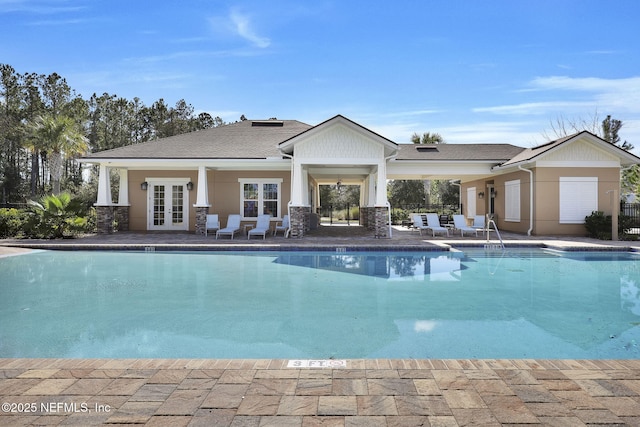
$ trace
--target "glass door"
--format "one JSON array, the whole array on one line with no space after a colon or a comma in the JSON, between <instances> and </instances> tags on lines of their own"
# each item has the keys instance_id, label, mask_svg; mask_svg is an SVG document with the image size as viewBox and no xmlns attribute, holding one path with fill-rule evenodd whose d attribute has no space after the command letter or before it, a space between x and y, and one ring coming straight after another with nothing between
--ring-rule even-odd
<instances>
[{"instance_id":1,"label":"glass door","mask_svg":"<svg viewBox=\"0 0 640 427\"><path fill-rule=\"evenodd\" d=\"M148 230L188 230L188 192L186 192L186 183L172 182L155 182L151 181L149 184L149 197L148 204L149 208L148 217Z\"/></svg>"}]
</instances>

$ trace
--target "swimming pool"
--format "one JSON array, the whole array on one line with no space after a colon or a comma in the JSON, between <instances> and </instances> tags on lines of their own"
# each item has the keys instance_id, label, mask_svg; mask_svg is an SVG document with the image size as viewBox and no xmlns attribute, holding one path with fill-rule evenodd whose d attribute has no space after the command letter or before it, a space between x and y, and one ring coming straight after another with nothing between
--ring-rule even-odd
<instances>
[{"instance_id":1,"label":"swimming pool","mask_svg":"<svg viewBox=\"0 0 640 427\"><path fill-rule=\"evenodd\" d=\"M71 252L45 251L0 259L0 357L133 358L559 358L637 358L640 354L640 257L627 253L574 252L564 253L538 249L511 249L505 252L466 248L464 252L344 253L318 252Z\"/></svg>"}]
</instances>

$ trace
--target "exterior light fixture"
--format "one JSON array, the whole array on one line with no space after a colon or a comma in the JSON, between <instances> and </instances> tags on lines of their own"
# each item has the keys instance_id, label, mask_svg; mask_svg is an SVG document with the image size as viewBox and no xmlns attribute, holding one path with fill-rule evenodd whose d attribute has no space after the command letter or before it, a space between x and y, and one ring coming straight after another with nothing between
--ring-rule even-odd
<instances>
[{"instance_id":1,"label":"exterior light fixture","mask_svg":"<svg viewBox=\"0 0 640 427\"><path fill-rule=\"evenodd\" d=\"M479 192L478 194L478 198L481 199L483 199L485 194L483 193L485 192Z\"/></svg>"},{"instance_id":2,"label":"exterior light fixture","mask_svg":"<svg viewBox=\"0 0 640 427\"><path fill-rule=\"evenodd\" d=\"M140 187L142 191L146 191L148 188L148 182L145 181L140 184Z\"/></svg>"},{"instance_id":3,"label":"exterior light fixture","mask_svg":"<svg viewBox=\"0 0 640 427\"><path fill-rule=\"evenodd\" d=\"M186 187L188 191L192 191L194 187L194 186L193 182L189 181L186 185Z\"/></svg>"}]
</instances>

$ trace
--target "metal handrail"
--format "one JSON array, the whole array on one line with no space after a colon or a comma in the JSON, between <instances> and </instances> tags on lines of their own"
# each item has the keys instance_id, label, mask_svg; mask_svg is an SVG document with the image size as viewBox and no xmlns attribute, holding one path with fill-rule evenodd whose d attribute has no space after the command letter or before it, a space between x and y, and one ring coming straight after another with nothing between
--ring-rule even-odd
<instances>
[{"instance_id":1,"label":"metal handrail","mask_svg":"<svg viewBox=\"0 0 640 427\"><path fill-rule=\"evenodd\" d=\"M494 229L499 239L500 243L502 249L505 250L505 247L499 231L495 222L493 219L488 219L486 222L487 243L489 243L490 239L489 233L490 225L493 224Z\"/></svg>"}]
</instances>

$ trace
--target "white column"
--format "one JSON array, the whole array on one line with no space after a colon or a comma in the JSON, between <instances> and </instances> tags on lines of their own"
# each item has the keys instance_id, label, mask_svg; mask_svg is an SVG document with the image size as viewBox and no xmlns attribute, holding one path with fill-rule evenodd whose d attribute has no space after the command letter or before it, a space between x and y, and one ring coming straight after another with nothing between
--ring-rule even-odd
<instances>
[{"instance_id":1,"label":"white column","mask_svg":"<svg viewBox=\"0 0 640 427\"><path fill-rule=\"evenodd\" d=\"M130 206L129 200L128 191L128 170L123 168L118 169L119 177L119 187L118 202L118 206Z\"/></svg>"},{"instance_id":2,"label":"white column","mask_svg":"<svg viewBox=\"0 0 640 427\"><path fill-rule=\"evenodd\" d=\"M208 201L208 189L207 170L205 166L198 166L197 198L196 202L193 207L209 207L211 206Z\"/></svg>"},{"instance_id":3,"label":"white column","mask_svg":"<svg viewBox=\"0 0 640 427\"><path fill-rule=\"evenodd\" d=\"M97 202L94 204L97 206L109 206L113 205L111 197L110 176L110 168L103 164L100 164L99 169L98 187Z\"/></svg>"},{"instance_id":4,"label":"white column","mask_svg":"<svg viewBox=\"0 0 640 427\"><path fill-rule=\"evenodd\" d=\"M366 204L370 207L374 206L376 198L376 175L372 173L368 175L368 195Z\"/></svg>"},{"instance_id":5,"label":"white column","mask_svg":"<svg viewBox=\"0 0 640 427\"><path fill-rule=\"evenodd\" d=\"M387 199L386 176L386 162L382 162L378 164L376 187L376 191L375 206L387 206Z\"/></svg>"},{"instance_id":6,"label":"white column","mask_svg":"<svg viewBox=\"0 0 640 427\"><path fill-rule=\"evenodd\" d=\"M303 172L302 165L295 161L295 157L292 161L293 161L293 171L291 189L291 204L294 206L304 206L305 195L304 197L305 190L303 176Z\"/></svg>"}]
</instances>

